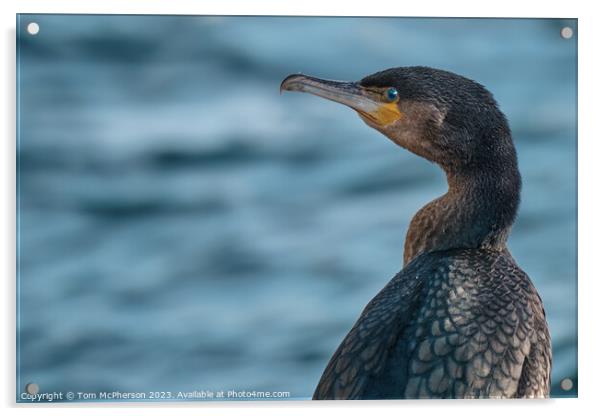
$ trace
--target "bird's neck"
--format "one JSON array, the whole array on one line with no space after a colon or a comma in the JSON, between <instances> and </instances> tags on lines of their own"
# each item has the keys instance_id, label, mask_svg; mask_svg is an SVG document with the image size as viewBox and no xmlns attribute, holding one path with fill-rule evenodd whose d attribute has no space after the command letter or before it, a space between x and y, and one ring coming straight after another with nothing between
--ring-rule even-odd
<instances>
[{"instance_id":1,"label":"bird's neck","mask_svg":"<svg viewBox=\"0 0 602 416\"><path fill-rule=\"evenodd\" d=\"M427 252L466 248L486 248L496 250L505 250L507 239L518 209L521 182L515 157L507 163L492 162L485 168L464 171L460 173L447 173L449 190L446 194L432 201L419 210L412 220L406 238L404 252L404 266L417 256Z\"/></svg>"}]
</instances>

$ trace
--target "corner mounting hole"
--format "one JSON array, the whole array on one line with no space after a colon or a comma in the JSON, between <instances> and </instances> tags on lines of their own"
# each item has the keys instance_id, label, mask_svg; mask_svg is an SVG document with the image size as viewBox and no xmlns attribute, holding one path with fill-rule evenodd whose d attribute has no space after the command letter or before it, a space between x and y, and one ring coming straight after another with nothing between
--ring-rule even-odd
<instances>
[{"instance_id":1,"label":"corner mounting hole","mask_svg":"<svg viewBox=\"0 0 602 416\"><path fill-rule=\"evenodd\" d=\"M567 39L571 39L573 36L573 30L571 27L567 26L562 28L560 34L562 38Z\"/></svg>"},{"instance_id":2,"label":"corner mounting hole","mask_svg":"<svg viewBox=\"0 0 602 416\"><path fill-rule=\"evenodd\" d=\"M27 32L31 35L36 35L38 34L40 29L39 24L35 22L32 22L27 25Z\"/></svg>"},{"instance_id":3,"label":"corner mounting hole","mask_svg":"<svg viewBox=\"0 0 602 416\"><path fill-rule=\"evenodd\" d=\"M562 390L567 391L571 390L573 387L573 383L571 379L570 378L566 378L561 381L560 386Z\"/></svg>"},{"instance_id":4,"label":"corner mounting hole","mask_svg":"<svg viewBox=\"0 0 602 416\"><path fill-rule=\"evenodd\" d=\"M39 387L37 384L33 383L28 383L25 387L26 394L27 393L33 395L37 394L39 391Z\"/></svg>"}]
</instances>

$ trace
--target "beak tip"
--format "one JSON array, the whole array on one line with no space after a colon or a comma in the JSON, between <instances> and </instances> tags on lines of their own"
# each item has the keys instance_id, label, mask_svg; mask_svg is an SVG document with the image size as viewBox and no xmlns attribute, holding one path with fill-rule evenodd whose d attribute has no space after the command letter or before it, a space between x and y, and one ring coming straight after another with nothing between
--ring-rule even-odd
<instances>
[{"instance_id":1,"label":"beak tip","mask_svg":"<svg viewBox=\"0 0 602 416\"><path fill-rule=\"evenodd\" d=\"M281 82L280 87L280 93L281 95L283 91L294 91L298 90L295 87L295 82L304 77L305 76L300 73L296 73L298 74L293 74L289 75Z\"/></svg>"}]
</instances>

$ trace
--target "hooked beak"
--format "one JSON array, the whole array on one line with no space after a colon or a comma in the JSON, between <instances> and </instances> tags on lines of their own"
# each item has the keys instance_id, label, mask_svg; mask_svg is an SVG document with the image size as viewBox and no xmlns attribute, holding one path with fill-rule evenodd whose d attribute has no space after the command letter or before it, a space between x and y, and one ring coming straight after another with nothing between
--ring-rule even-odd
<instances>
[{"instance_id":1,"label":"hooked beak","mask_svg":"<svg viewBox=\"0 0 602 416\"><path fill-rule=\"evenodd\" d=\"M355 82L346 82L327 80L317 78L300 74L293 74L285 78L281 84L280 91L295 91L308 93L336 102L343 104L357 111L362 118L369 124L379 127L385 126L401 118L401 112L395 102L384 102L382 92L375 90L366 88Z\"/></svg>"}]
</instances>

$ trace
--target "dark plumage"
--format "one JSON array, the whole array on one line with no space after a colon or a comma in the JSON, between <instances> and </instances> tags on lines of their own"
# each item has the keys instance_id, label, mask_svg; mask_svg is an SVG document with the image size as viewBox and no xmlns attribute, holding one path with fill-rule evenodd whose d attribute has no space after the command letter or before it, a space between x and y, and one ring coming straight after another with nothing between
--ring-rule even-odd
<instances>
[{"instance_id":1,"label":"dark plumage","mask_svg":"<svg viewBox=\"0 0 602 416\"><path fill-rule=\"evenodd\" d=\"M551 353L550 339L541 299L527 275L519 268L505 245L518 208L521 182L513 143L507 121L490 93L480 84L449 72L422 67L393 68L369 76L357 83L327 81L301 75L292 75L283 81L281 89L312 93L347 105L356 110L365 122L399 145L439 165L446 172L449 188L447 193L424 206L412 219L405 241L404 268L372 299L330 360L314 393L314 399L457 398L493 397L548 397L550 387Z\"/></svg>"}]
</instances>

